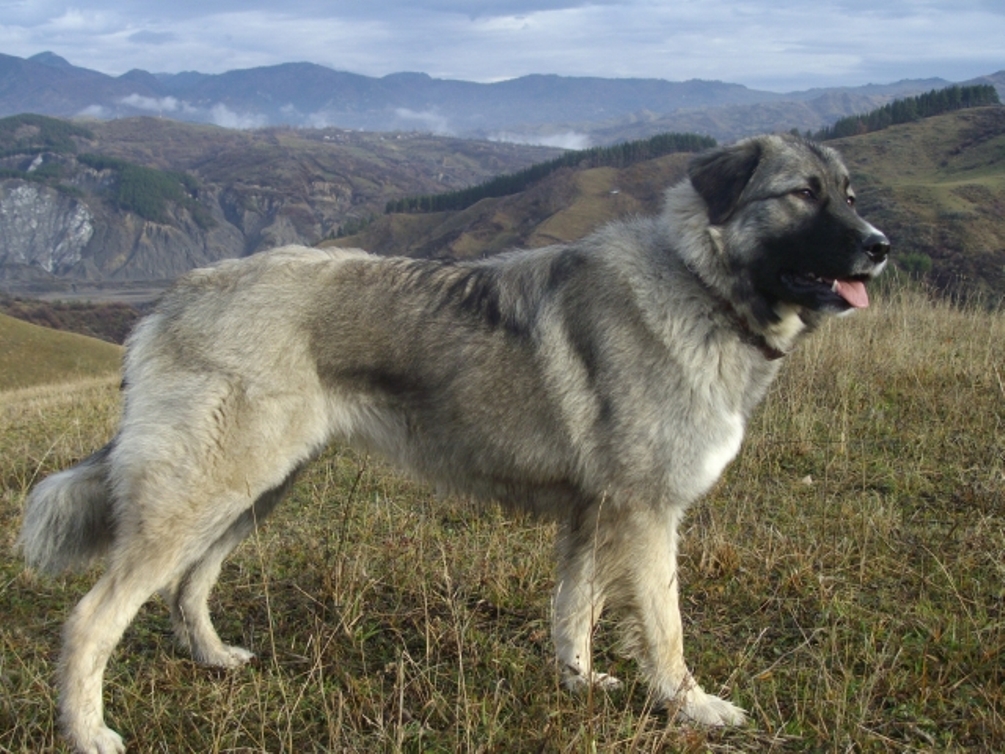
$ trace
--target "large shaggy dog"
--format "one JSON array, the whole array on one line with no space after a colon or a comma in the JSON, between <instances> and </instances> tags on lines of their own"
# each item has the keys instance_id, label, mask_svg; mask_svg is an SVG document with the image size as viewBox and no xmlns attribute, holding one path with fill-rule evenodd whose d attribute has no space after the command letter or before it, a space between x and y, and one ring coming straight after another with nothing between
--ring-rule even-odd
<instances>
[{"instance_id":1,"label":"large shaggy dog","mask_svg":"<svg viewBox=\"0 0 1005 754\"><path fill-rule=\"evenodd\" d=\"M640 662L653 693L685 718L711 725L740 723L744 712L699 687L685 666L676 567L677 527L688 506L711 487L740 448L746 423L791 348L824 317L868 305L864 284L885 266L888 239L856 214L848 173L833 150L789 136L765 136L699 155L690 164L687 180L668 191L662 215L613 223L579 242L461 263L375 257L359 251L286 248L190 273L181 279L130 337L125 361L123 417L115 439L77 466L45 479L28 497L21 541L29 564L51 572L107 555L107 570L69 617L59 673L61 723L80 752L122 752L122 740L102 720L102 677L109 656L141 605L158 590L168 599L177 636L198 661L228 668L246 662L252 653L223 643L211 623L206 601L225 557L277 505L297 471L331 441L362 445L445 489L553 516L561 523L553 630L558 663L569 686L616 681L592 669L589 638L604 605L626 607Z\"/></svg>"}]
</instances>

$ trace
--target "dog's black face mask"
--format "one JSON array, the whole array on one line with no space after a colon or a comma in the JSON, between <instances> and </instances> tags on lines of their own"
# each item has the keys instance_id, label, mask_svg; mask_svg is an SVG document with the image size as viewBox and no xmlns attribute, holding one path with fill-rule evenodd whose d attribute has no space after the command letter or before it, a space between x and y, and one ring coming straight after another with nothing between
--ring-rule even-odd
<instances>
[{"instance_id":1,"label":"dog's black face mask","mask_svg":"<svg viewBox=\"0 0 1005 754\"><path fill-rule=\"evenodd\" d=\"M729 248L741 248L731 263L742 269L760 303L755 309L766 314L786 303L812 312L840 313L869 305L865 282L878 274L885 265L890 246L886 236L857 215L846 169L834 151L788 135L778 137L777 146L769 152L758 142L744 142L695 157L688 170L692 184L707 204L710 224L721 228ZM746 238L756 239L756 246L745 246Z\"/></svg>"},{"instance_id":2,"label":"dog's black face mask","mask_svg":"<svg viewBox=\"0 0 1005 754\"><path fill-rule=\"evenodd\" d=\"M764 243L761 263L754 268L755 287L769 299L803 307L812 311L838 313L869 306L865 283L879 273L885 265L890 247L886 236L857 216L849 199L799 195L794 199L810 205L804 222L787 233L771 238Z\"/></svg>"}]
</instances>

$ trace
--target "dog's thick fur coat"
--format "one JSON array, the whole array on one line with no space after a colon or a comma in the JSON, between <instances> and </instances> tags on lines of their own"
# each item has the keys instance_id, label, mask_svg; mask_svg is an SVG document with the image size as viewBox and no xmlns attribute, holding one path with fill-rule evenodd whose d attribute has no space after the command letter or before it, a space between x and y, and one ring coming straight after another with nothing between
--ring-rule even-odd
<instances>
[{"instance_id":1,"label":"dog's thick fur coat","mask_svg":"<svg viewBox=\"0 0 1005 754\"><path fill-rule=\"evenodd\" d=\"M43 480L28 498L21 540L29 564L51 572L107 556L107 570L69 617L59 672L61 721L68 738L82 752L121 752L122 740L102 719L102 677L108 658L140 606L156 591L168 600L177 637L201 663L232 668L250 659L251 652L222 643L211 622L206 601L225 557L276 506L298 470L332 440L366 447L444 489L554 516L560 523L553 631L558 662L569 686L617 683L591 667L591 631L605 604L625 607L640 663L654 695L685 718L714 726L742 722L742 710L702 690L685 666L676 567L677 527L687 507L709 489L738 451L748 419L779 369L780 358L827 313L840 313L867 304L863 281L880 272L889 247L884 236L856 215L847 172L834 151L786 135L753 138L694 158L687 180L670 190L661 216L613 223L581 241L463 264L378 257L358 251L285 248L189 273L180 280L130 337L125 361L123 417L115 439L79 465Z\"/></svg>"}]
</instances>

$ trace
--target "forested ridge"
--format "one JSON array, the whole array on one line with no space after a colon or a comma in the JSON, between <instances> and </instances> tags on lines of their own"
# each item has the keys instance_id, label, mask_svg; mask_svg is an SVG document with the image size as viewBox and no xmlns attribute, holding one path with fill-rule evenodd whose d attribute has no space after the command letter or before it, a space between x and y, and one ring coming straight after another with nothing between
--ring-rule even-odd
<instances>
[{"instance_id":1,"label":"forested ridge","mask_svg":"<svg viewBox=\"0 0 1005 754\"><path fill-rule=\"evenodd\" d=\"M695 152L716 146L716 139L698 134L665 133L643 140L627 142L609 146L570 151L557 158L534 165L518 172L502 175L472 187L445 193L410 197L389 201L386 207L386 213L451 211L464 209L483 199L516 194L562 168L587 169L601 167L614 167L621 168L646 160L677 152Z\"/></svg>"},{"instance_id":2,"label":"forested ridge","mask_svg":"<svg viewBox=\"0 0 1005 754\"><path fill-rule=\"evenodd\" d=\"M821 141L847 137L882 130L892 125L907 123L962 109L1002 104L994 86L989 85L961 86L955 85L913 97L898 99L868 113L842 118L832 125L813 134L813 138Z\"/></svg>"}]
</instances>

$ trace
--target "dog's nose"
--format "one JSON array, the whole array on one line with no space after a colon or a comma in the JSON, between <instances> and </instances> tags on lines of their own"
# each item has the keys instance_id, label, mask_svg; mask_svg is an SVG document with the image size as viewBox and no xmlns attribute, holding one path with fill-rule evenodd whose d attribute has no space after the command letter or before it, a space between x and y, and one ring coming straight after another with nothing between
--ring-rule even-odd
<instances>
[{"instance_id":1,"label":"dog's nose","mask_svg":"<svg viewBox=\"0 0 1005 754\"><path fill-rule=\"evenodd\" d=\"M886 259L890 251L890 245L889 241L885 235L879 231L875 231L865 238L861 243L861 248L869 257L874 263L880 263Z\"/></svg>"}]
</instances>

